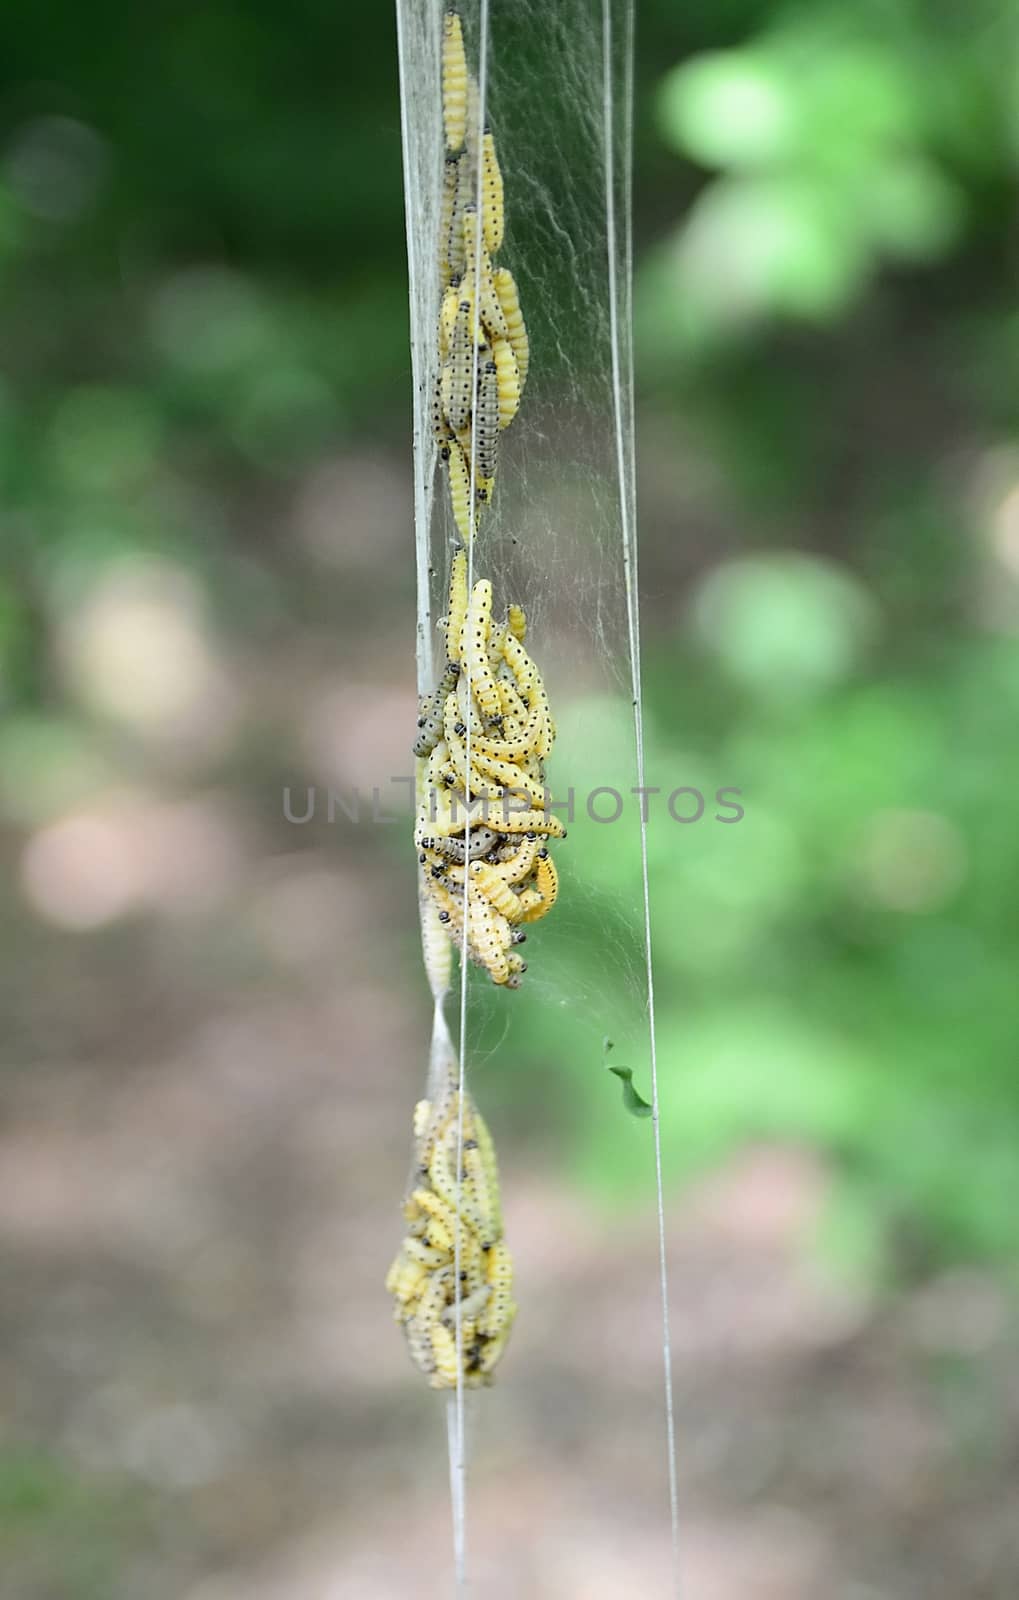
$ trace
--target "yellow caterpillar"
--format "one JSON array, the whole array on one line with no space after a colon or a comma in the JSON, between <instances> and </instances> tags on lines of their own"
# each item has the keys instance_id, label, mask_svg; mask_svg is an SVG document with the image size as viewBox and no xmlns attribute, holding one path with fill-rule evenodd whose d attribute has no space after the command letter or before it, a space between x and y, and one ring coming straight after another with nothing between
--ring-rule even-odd
<instances>
[{"instance_id":1,"label":"yellow caterpillar","mask_svg":"<svg viewBox=\"0 0 1019 1600\"><path fill-rule=\"evenodd\" d=\"M480 892L489 902L494 910L500 913L510 925L522 921L523 913L520 906L519 897L509 885L499 876L494 867L481 861L475 861L471 867L471 889Z\"/></svg>"},{"instance_id":2,"label":"yellow caterpillar","mask_svg":"<svg viewBox=\"0 0 1019 1600\"><path fill-rule=\"evenodd\" d=\"M492 272L492 285L506 324L508 340L517 363L519 382L521 393L525 384L529 368L529 339L520 306L517 287L512 273L506 268L498 268Z\"/></svg>"},{"instance_id":3,"label":"yellow caterpillar","mask_svg":"<svg viewBox=\"0 0 1019 1600\"><path fill-rule=\"evenodd\" d=\"M475 583L461 633L460 659L467 674L471 688L484 716L491 722L498 722L501 717L501 704L488 658L487 646L491 629L492 585L486 578Z\"/></svg>"},{"instance_id":4,"label":"yellow caterpillar","mask_svg":"<svg viewBox=\"0 0 1019 1600\"><path fill-rule=\"evenodd\" d=\"M448 599L447 617L445 622L446 652L448 661L460 663L460 638L469 600L468 581L468 563L466 551L459 549L454 554L451 565Z\"/></svg>"},{"instance_id":5,"label":"yellow caterpillar","mask_svg":"<svg viewBox=\"0 0 1019 1600\"><path fill-rule=\"evenodd\" d=\"M503 240L505 219L504 214L504 189L502 175L492 133L487 129L483 135L481 155L483 195L483 229L486 246L492 254L498 252Z\"/></svg>"},{"instance_id":6,"label":"yellow caterpillar","mask_svg":"<svg viewBox=\"0 0 1019 1600\"><path fill-rule=\"evenodd\" d=\"M449 453L446 462L449 476L450 496L454 518L459 535L465 543L470 541L472 533L470 509L470 471L461 444L453 437L448 444ZM459 634L455 648L459 651Z\"/></svg>"},{"instance_id":7,"label":"yellow caterpillar","mask_svg":"<svg viewBox=\"0 0 1019 1600\"><path fill-rule=\"evenodd\" d=\"M547 788L542 780L532 778L523 766L487 755L480 751L471 750L472 764L476 772L482 776L476 792L483 792L484 778L491 778L509 794L519 800L525 797L533 807L541 809L550 803Z\"/></svg>"},{"instance_id":8,"label":"yellow caterpillar","mask_svg":"<svg viewBox=\"0 0 1019 1600\"><path fill-rule=\"evenodd\" d=\"M558 894L558 874L550 855L547 850L539 851L539 858L535 873L535 886L549 910L554 905Z\"/></svg>"},{"instance_id":9,"label":"yellow caterpillar","mask_svg":"<svg viewBox=\"0 0 1019 1600\"><path fill-rule=\"evenodd\" d=\"M500 429L506 429L514 419L519 408L521 388L520 374L516 356L508 338L495 337L492 343L492 355L496 370L498 405L498 420Z\"/></svg>"},{"instance_id":10,"label":"yellow caterpillar","mask_svg":"<svg viewBox=\"0 0 1019 1600\"><path fill-rule=\"evenodd\" d=\"M507 920L480 896L469 896L467 904L467 926L470 943L496 984L505 984L511 975L508 953L511 942L511 933Z\"/></svg>"},{"instance_id":11,"label":"yellow caterpillar","mask_svg":"<svg viewBox=\"0 0 1019 1600\"><path fill-rule=\"evenodd\" d=\"M455 153L462 148L466 132L468 75L460 18L455 11L450 11L444 17L442 53L442 96L445 139L448 150Z\"/></svg>"},{"instance_id":12,"label":"yellow caterpillar","mask_svg":"<svg viewBox=\"0 0 1019 1600\"><path fill-rule=\"evenodd\" d=\"M538 700L527 712L527 719L518 735L508 739L493 739L486 734L477 736L474 748L487 756L508 761L521 759L547 741L547 712L544 704ZM500 705L506 704L500 692Z\"/></svg>"},{"instance_id":13,"label":"yellow caterpillar","mask_svg":"<svg viewBox=\"0 0 1019 1600\"><path fill-rule=\"evenodd\" d=\"M512 1296L512 1260L504 1245L496 1242L488 1254L487 1277L492 1292L479 1323L479 1330L493 1339L507 1333L516 1311Z\"/></svg>"}]
</instances>

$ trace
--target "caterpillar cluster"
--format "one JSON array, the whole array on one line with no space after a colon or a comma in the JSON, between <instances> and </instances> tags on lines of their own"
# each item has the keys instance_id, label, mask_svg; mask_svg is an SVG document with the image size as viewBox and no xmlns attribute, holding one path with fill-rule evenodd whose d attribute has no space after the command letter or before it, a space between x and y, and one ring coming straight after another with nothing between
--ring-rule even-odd
<instances>
[{"instance_id":1,"label":"caterpillar cluster","mask_svg":"<svg viewBox=\"0 0 1019 1600\"><path fill-rule=\"evenodd\" d=\"M556 735L541 674L525 648L526 617L512 604L501 621L493 618L493 588L485 577L470 585L467 549L479 509L490 502L498 461L500 435L516 415L529 364L528 339L512 274L491 264L504 232L503 184L492 133L480 126L477 83L467 68L460 19L452 10L443 19L442 104L446 149L440 240L441 301L433 421L439 452L446 467L458 543L452 557L442 673L433 692L421 703L415 748L419 805L415 825L423 954L438 1019L450 980L453 946L486 969L495 984L517 988L526 966L517 948L527 938L523 926L545 916L557 899L557 877L547 844L564 833L545 785L545 765ZM493 1140L469 1095L458 1084L457 1061L447 1060L441 1087L415 1108L415 1173L403 1208L407 1232L386 1281L413 1360L439 1390L490 1383L516 1314L511 1257L503 1240Z\"/></svg>"},{"instance_id":2,"label":"caterpillar cluster","mask_svg":"<svg viewBox=\"0 0 1019 1600\"><path fill-rule=\"evenodd\" d=\"M461 548L453 556L445 631L447 663L437 688L422 704L414 750L421 772L415 836L429 958L440 961L443 932L463 949L466 899L467 955L487 970L495 984L518 988L526 964L515 948L525 940L524 926L545 916L557 900L558 878L548 847L549 838L566 836L546 787L545 764L556 734L540 673L524 647L526 619L520 607L510 606L503 624L493 622L491 581L479 580L468 595L467 556Z\"/></svg>"},{"instance_id":3,"label":"caterpillar cluster","mask_svg":"<svg viewBox=\"0 0 1019 1600\"><path fill-rule=\"evenodd\" d=\"M437 1390L457 1387L457 1307L460 1315L464 1385L474 1388L491 1382L493 1370L505 1346L515 1315L512 1260L503 1240L497 1167L491 1135L468 1094L463 1095L462 1170L456 1174L460 1095L448 1082L439 1102L419 1101L414 1118L416 1172L404 1209L407 1232L385 1282L395 1301L394 1318L403 1326L412 1358ZM457 1270L457 1236L459 1232L459 1276Z\"/></svg>"},{"instance_id":4,"label":"caterpillar cluster","mask_svg":"<svg viewBox=\"0 0 1019 1600\"><path fill-rule=\"evenodd\" d=\"M452 512L462 541L468 541L479 510L490 503L498 463L499 435L515 417L529 366L529 345L515 281L509 269L493 267L491 256L501 247L504 231L503 181L491 130L479 128L477 85L466 64L460 17L452 10L444 18L442 58L443 114L446 147L440 227L439 266L442 300L438 324L439 367L433 395L433 424L438 449L448 471ZM472 474L475 506L471 514Z\"/></svg>"}]
</instances>

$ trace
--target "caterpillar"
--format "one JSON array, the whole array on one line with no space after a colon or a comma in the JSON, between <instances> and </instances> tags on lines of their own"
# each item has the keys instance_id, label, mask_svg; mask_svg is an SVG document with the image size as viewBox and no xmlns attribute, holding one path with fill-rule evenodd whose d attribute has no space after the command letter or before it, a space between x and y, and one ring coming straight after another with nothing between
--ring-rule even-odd
<instances>
[{"instance_id":1,"label":"caterpillar","mask_svg":"<svg viewBox=\"0 0 1019 1600\"><path fill-rule=\"evenodd\" d=\"M462 148L466 132L468 75L460 18L452 9L444 17L442 53L442 104L445 139L448 150L455 153Z\"/></svg>"},{"instance_id":2,"label":"caterpillar","mask_svg":"<svg viewBox=\"0 0 1019 1600\"><path fill-rule=\"evenodd\" d=\"M481 158L483 202L482 214L484 239L488 250L494 254L500 249L503 239L505 222L504 209L504 185L493 136L490 130L486 130L482 137Z\"/></svg>"},{"instance_id":3,"label":"caterpillar","mask_svg":"<svg viewBox=\"0 0 1019 1600\"><path fill-rule=\"evenodd\" d=\"M498 268L492 272L492 285L506 325L508 339L517 364L521 393L525 384L529 368L529 341L526 327L520 307L517 286L512 273L506 268Z\"/></svg>"},{"instance_id":4,"label":"caterpillar","mask_svg":"<svg viewBox=\"0 0 1019 1600\"><path fill-rule=\"evenodd\" d=\"M506 429L514 419L519 408L521 388L520 374L516 356L508 338L494 337L492 343L492 355L496 370L497 383L499 428Z\"/></svg>"},{"instance_id":5,"label":"caterpillar","mask_svg":"<svg viewBox=\"0 0 1019 1600\"><path fill-rule=\"evenodd\" d=\"M490 485L496 474L498 458L500 403L498 384L498 369L494 360L487 360L480 374L477 405L474 427L479 475Z\"/></svg>"}]
</instances>

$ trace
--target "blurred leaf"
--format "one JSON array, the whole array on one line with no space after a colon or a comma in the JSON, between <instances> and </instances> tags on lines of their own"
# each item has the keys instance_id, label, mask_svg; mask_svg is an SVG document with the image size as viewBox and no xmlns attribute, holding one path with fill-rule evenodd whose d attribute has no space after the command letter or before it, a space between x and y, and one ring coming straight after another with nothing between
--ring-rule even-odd
<instances>
[{"instance_id":1,"label":"blurred leaf","mask_svg":"<svg viewBox=\"0 0 1019 1600\"><path fill-rule=\"evenodd\" d=\"M694 599L693 620L703 644L729 673L763 700L787 701L794 697L816 695L853 674L875 632L876 618L871 598L850 573L817 558L776 553L768 557L728 564L708 574Z\"/></svg>"},{"instance_id":2,"label":"blurred leaf","mask_svg":"<svg viewBox=\"0 0 1019 1600\"><path fill-rule=\"evenodd\" d=\"M659 112L663 133L677 148L710 166L760 166L788 153L796 146L795 109L788 88L771 60L751 52L730 51L701 56L674 69L664 80L659 94Z\"/></svg>"},{"instance_id":3,"label":"blurred leaf","mask_svg":"<svg viewBox=\"0 0 1019 1600\"><path fill-rule=\"evenodd\" d=\"M869 213L870 226L874 236L889 254L921 262L937 259L957 241L964 220L962 199L957 188L931 165L919 158L885 161L870 177L863 203Z\"/></svg>"}]
</instances>

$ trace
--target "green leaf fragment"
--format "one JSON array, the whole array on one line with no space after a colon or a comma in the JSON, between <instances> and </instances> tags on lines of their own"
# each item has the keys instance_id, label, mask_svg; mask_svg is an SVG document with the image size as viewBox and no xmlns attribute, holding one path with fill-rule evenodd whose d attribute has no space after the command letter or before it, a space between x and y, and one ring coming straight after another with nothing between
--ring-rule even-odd
<instances>
[{"instance_id":1,"label":"green leaf fragment","mask_svg":"<svg viewBox=\"0 0 1019 1600\"><path fill-rule=\"evenodd\" d=\"M608 1065L607 1070L616 1075L622 1082L623 1105L633 1116L640 1118L646 1118L652 1115L653 1108L638 1092L632 1083L633 1073L631 1068L615 1065Z\"/></svg>"}]
</instances>

